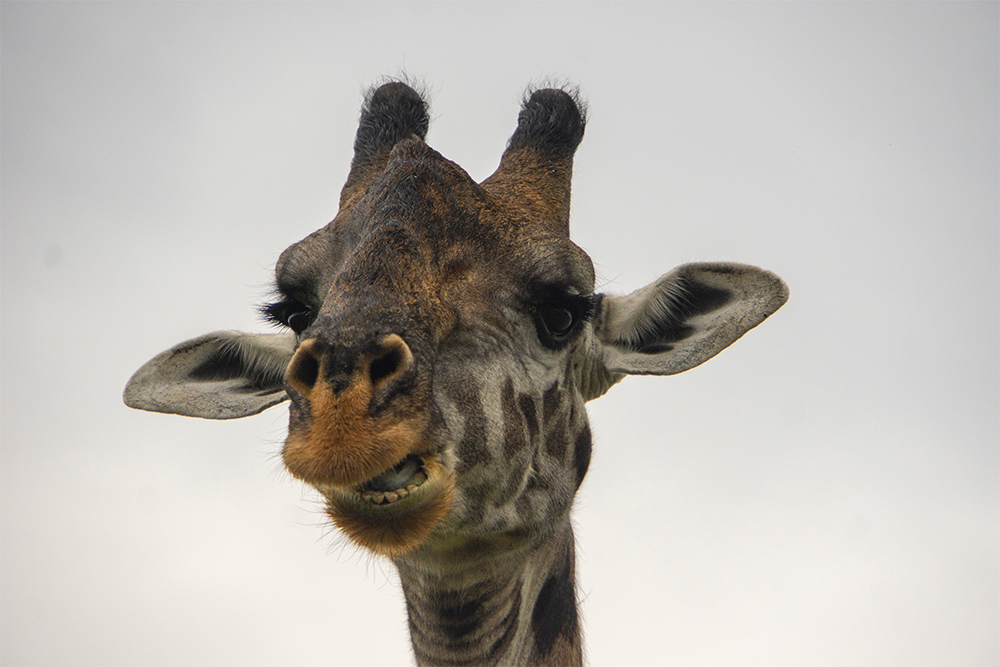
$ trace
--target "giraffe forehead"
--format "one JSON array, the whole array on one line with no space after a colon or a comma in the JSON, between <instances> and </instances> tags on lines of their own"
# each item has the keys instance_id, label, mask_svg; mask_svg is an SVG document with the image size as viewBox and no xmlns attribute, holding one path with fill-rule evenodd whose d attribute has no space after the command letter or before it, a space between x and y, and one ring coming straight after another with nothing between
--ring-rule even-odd
<instances>
[{"instance_id":1,"label":"giraffe forehead","mask_svg":"<svg viewBox=\"0 0 1000 667\"><path fill-rule=\"evenodd\" d=\"M385 168L356 207L352 210L347 224L369 231L394 223L403 225L428 248L441 255L457 247L478 252L486 259L515 252L520 256L541 244L552 247L568 242L568 236L552 225L543 212L513 193L507 195L486 189L477 183L459 166L418 140L407 140L395 145Z\"/></svg>"},{"instance_id":2,"label":"giraffe forehead","mask_svg":"<svg viewBox=\"0 0 1000 667\"><path fill-rule=\"evenodd\" d=\"M385 170L370 186L365 196L340 213L331 223L284 251L276 269L279 285L301 286L301 291L325 294L339 278L343 282L348 265L351 275L366 276L362 281L372 280L381 271L391 267L397 283L417 283L444 280L473 271L492 280L519 283L540 282L567 286L573 292L587 293L593 290L594 270L589 256L566 236L523 202L509 201L486 191L457 165L416 140L398 144Z\"/></svg>"}]
</instances>

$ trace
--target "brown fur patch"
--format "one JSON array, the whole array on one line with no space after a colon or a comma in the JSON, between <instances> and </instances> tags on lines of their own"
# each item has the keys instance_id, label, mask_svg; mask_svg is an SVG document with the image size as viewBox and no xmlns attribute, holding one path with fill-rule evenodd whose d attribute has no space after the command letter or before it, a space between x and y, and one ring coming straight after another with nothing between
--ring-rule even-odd
<instances>
[{"instance_id":1,"label":"brown fur patch","mask_svg":"<svg viewBox=\"0 0 1000 667\"><path fill-rule=\"evenodd\" d=\"M371 478L390 468L411 453L419 453L426 420L426 415L373 418L368 414L373 388L365 372L357 372L352 376L350 387L337 395L325 380L317 382L308 395L311 418L304 427L290 432L283 449L284 464L295 477L312 484L352 485Z\"/></svg>"},{"instance_id":2,"label":"brown fur patch","mask_svg":"<svg viewBox=\"0 0 1000 667\"><path fill-rule=\"evenodd\" d=\"M424 459L424 469L428 475L428 480L406 498L387 505L373 505L351 491L334 489L327 496L327 513L336 525L355 543L380 555L392 558L399 556L419 546L452 509L455 481L454 472L449 472L437 459Z\"/></svg>"}]
</instances>

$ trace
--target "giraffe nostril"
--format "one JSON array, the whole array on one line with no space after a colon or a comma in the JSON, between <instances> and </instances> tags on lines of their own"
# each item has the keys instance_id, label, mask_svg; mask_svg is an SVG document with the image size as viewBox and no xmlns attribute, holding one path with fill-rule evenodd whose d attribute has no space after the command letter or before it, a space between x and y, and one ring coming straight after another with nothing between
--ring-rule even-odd
<instances>
[{"instance_id":1,"label":"giraffe nostril","mask_svg":"<svg viewBox=\"0 0 1000 667\"><path fill-rule=\"evenodd\" d=\"M373 386L377 386L382 382L406 370L412 362L412 353L402 338L392 333L382 341L380 352L369 364L368 372L370 381Z\"/></svg>"},{"instance_id":2,"label":"giraffe nostril","mask_svg":"<svg viewBox=\"0 0 1000 667\"><path fill-rule=\"evenodd\" d=\"M319 362L315 357L309 356L305 356L296 367L296 379L304 385L311 388L315 385L319 375Z\"/></svg>"},{"instance_id":3,"label":"giraffe nostril","mask_svg":"<svg viewBox=\"0 0 1000 667\"><path fill-rule=\"evenodd\" d=\"M314 340L307 340L302 343L294 355L286 372L286 380L301 393L308 394L315 386L320 374L320 361Z\"/></svg>"},{"instance_id":4,"label":"giraffe nostril","mask_svg":"<svg viewBox=\"0 0 1000 667\"><path fill-rule=\"evenodd\" d=\"M384 379L395 374L401 361L401 355L398 350L393 350L388 353L374 360L369 368L369 376L373 385L377 385Z\"/></svg>"}]
</instances>

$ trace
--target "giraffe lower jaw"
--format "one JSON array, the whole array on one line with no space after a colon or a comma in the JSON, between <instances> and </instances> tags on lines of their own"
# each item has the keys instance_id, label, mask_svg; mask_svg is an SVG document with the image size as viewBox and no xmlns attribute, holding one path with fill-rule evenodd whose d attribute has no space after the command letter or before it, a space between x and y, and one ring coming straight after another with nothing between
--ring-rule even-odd
<instances>
[{"instance_id":1,"label":"giraffe lower jaw","mask_svg":"<svg viewBox=\"0 0 1000 667\"><path fill-rule=\"evenodd\" d=\"M419 547L451 511L455 484L454 468L446 463L446 456L441 454L411 454L391 468L363 482L351 486L331 485L315 485L327 499L327 514L352 542L379 555L395 558Z\"/></svg>"}]
</instances>

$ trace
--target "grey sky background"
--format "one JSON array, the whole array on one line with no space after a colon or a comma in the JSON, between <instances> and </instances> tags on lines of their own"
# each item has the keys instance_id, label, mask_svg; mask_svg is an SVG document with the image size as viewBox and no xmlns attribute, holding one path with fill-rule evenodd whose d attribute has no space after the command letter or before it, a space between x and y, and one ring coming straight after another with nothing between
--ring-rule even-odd
<instances>
[{"instance_id":1,"label":"grey sky background","mask_svg":"<svg viewBox=\"0 0 1000 667\"><path fill-rule=\"evenodd\" d=\"M591 104L587 135L576 157L572 226L575 240L593 256L604 292L627 293L685 261L720 260L758 264L786 278L793 296L781 311L705 366L672 378L630 378L589 406L597 449L575 509L584 628L591 665L1000 665L1000 359L998 8L997 3L601 4L3 3L0 7L2 400L0 462L0 661L6 665L411 665L402 598L392 567L357 552L325 526L316 496L284 473L277 457L288 413L283 406L249 419L218 423L129 411L119 399L126 380L146 359L183 340L217 329L267 330L255 315L279 252L331 219L348 167L363 87L404 69L432 91L431 145L481 179L491 174L512 131L525 85L548 79L578 83Z\"/></svg>"}]
</instances>

